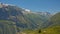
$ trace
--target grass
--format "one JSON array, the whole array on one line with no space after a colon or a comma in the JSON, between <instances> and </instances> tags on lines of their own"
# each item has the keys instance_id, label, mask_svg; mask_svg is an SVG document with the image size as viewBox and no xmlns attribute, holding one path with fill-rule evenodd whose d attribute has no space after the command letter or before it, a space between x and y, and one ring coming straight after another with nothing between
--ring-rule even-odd
<instances>
[{"instance_id":1,"label":"grass","mask_svg":"<svg viewBox=\"0 0 60 34\"><path fill-rule=\"evenodd\" d=\"M51 26L53 27L44 28L46 29L41 29L41 32L39 33L39 29L37 30L26 30L19 33L23 34L60 34L60 26Z\"/></svg>"}]
</instances>

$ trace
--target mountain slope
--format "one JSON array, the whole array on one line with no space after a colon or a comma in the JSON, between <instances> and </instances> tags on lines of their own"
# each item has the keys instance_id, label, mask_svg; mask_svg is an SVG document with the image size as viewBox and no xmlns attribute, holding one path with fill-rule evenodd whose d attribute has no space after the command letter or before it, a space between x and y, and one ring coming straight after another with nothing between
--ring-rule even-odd
<instances>
[{"instance_id":1,"label":"mountain slope","mask_svg":"<svg viewBox=\"0 0 60 34\"><path fill-rule=\"evenodd\" d=\"M1 27L0 33L3 34L2 32L4 32L4 34L17 34L15 33L18 32L28 29L32 29L30 30L36 29L40 29L48 27L51 23L49 23L49 17L47 17L51 15L48 13L49 14L45 13L42 13L44 12L40 13L32 12L31 11L27 9L23 9L16 6L9 5L7 4L8 5L4 4L0 4L0 25L1 23L0 27L2 25L4 25L3 28ZM44 14L45 14L45 15L44 16ZM2 23L4 24L1 24ZM4 29L4 30L3 31L3 29ZM6 32L5 33L5 31L6 31ZM10 33L8 33L8 32L9 32Z\"/></svg>"}]
</instances>

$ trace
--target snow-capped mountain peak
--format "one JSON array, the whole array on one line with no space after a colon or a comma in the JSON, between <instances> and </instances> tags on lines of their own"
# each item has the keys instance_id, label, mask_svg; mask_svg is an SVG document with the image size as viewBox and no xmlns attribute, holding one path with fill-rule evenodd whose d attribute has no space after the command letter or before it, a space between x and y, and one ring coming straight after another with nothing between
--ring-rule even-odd
<instances>
[{"instance_id":1,"label":"snow-capped mountain peak","mask_svg":"<svg viewBox=\"0 0 60 34\"><path fill-rule=\"evenodd\" d=\"M7 6L14 6L16 5L9 4L5 4L0 2L0 7Z\"/></svg>"}]
</instances>

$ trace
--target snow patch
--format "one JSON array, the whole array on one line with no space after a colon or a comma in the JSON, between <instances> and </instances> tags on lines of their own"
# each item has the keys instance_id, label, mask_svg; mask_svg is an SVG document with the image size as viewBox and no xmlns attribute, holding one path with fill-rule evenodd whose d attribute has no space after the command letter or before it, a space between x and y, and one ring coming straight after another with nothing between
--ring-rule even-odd
<instances>
[{"instance_id":1,"label":"snow patch","mask_svg":"<svg viewBox=\"0 0 60 34\"><path fill-rule=\"evenodd\" d=\"M25 11L30 12L30 10L29 9L25 9Z\"/></svg>"}]
</instances>

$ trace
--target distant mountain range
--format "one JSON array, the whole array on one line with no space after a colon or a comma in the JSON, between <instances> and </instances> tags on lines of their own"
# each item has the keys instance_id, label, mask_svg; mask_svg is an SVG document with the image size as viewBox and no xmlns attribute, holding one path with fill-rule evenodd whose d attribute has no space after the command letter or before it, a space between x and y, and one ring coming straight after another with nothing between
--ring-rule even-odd
<instances>
[{"instance_id":1,"label":"distant mountain range","mask_svg":"<svg viewBox=\"0 0 60 34\"><path fill-rule=\"evenodd\" d=\"M16 34L18 32L22 31L26 29L32 29L30 30L38 29L42 29L46 28L54 23L51 22L53 21L50 21L51 16L52 18L53 20L53 18L49 12L32 12L31 10L20 8L16 6L8 4L5 4L1 3L0 6L0 34Z\"/></svg>"}]
</instances>

